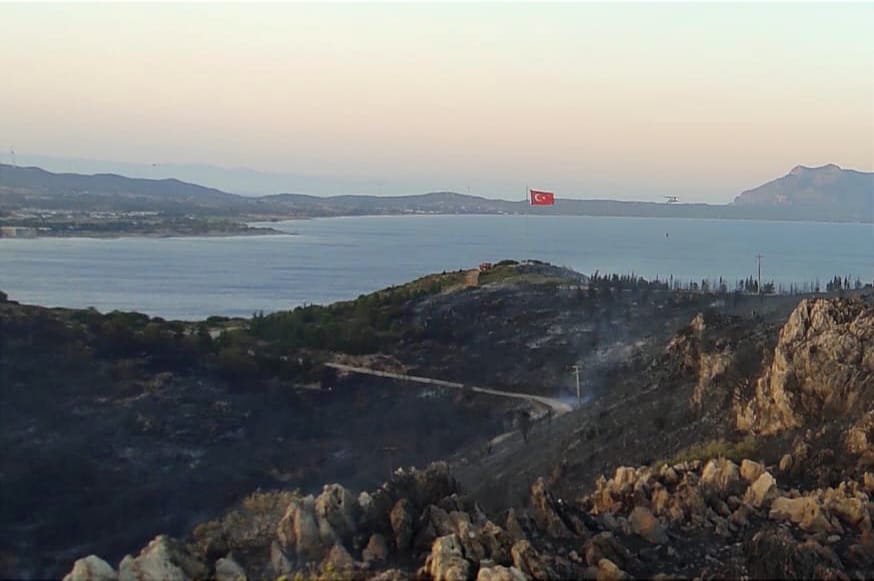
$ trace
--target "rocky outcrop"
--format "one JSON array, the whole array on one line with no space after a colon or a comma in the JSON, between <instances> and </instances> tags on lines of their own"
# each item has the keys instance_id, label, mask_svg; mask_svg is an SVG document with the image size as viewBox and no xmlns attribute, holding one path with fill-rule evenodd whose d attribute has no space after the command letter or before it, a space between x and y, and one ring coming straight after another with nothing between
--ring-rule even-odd
<instances>
[{"instance_id":1,"label":"rocky outcrop","mask_svg":"<svg viewBox=\"0 0 874 581\"><path fill-rule=\"evenodd\" d=\"M522 540L514 544L511 550L512 561L514 566L525 574L528 578L538 580L545 580L557 577L544 562L543 558L528 540Z\"/></svg>"},{"instance_id":2,"label":"rocky outcrop","mask_svg":"<svg viewBox=\"0 0 874 581\"><path fill-rule=\"evenodd\" d=\"M741 479L738 466L730 460L723 458L719 458L708 461L705 465L701 473L700 484L714 490L721 495L729 495L742 492L745 488L745 484Z\"/></svg>"},{"instance_id":3,"label":"rocky outcrop","mask_svg":"<svg viewBox=\"0 0 874 581\"><path fill-rule=\"evenodd\" d=\"M123 558L119 566L118 581L185 581L205 578L209 572L208 567L199 559L190 553L181 543L161 534L148 544L137 557L128 555Z\"/></svg>"},{"instance_id":4,"label":"rocky outcrop","mask_svg":"<svg viewBox=\"0 0 874 581\"><path fill-rule=\"evenodd\" d=\"M734 423L726 418L725 409L731 406L734 399L748 400L746 392L759 375L767 353L772 350L777 330L775 324L758 322L751 324L751 320L740 317L722 315L709 311L696 315L688 325L678 331L668 344L656 371L661 373L668 372L672 376L669 384L695 382L688 399L690 410L698 417L719 424Z\"/></svg>"},{"instance_id":5,"label":"rocky outcrop","mask_svg":"<svg viewBox=\"0 0 874 581\"><path fill-rule=\"evenodd\" d=\"M874 478L858 480L846 479L837 486L800 491L781 489L770 468L751 460L743 460L739 467L726 459L714 459L706 462L692 462L660 467L618 468L611 479L599 478L593 492L581 498L581 504L597 517L597 524L613 531L592 536L582 547L586 563L595 568L605 558L622 570L654 572L652 566L645 563L655 557L627 540L635 535L658 547L674 534L688 540L692 534L707 546L705 539L722 538L734 552L717 559L718 548L706 547L707 560L718 568L706 570L718 577L752 576L785 577L818 575L838 578L851 573L859 577L869 577L874 560L866 551L874 550L871 519L874 505L869 495ZM675 559L689 559L682 554L690 547L677 551L671 542L659 559L667 566ZM675 564L674 571L682 570L683 565ZM597 577L600 568L589 573Z\"/></svg>"},{"instance_id":6,"label":"rocky outcrop","mask_svg":"<svg viewBox=\"0 0 874 581\"><path fill-rule=\"evenodd\" d=\"M599 560L595 580L597 581L619 581L632 578L627 573L622 570L614 563L607 558Z\"/></svg>"},{"instance_id":7,"label":"rocky outcrop","mask_svg":"<svg viewBox=\"0 0 874 581\"><path fill-rule=\"evenodd\" d=\"M844 436L844 447L850 454L867 455L871 454L874 443L874 410L870 410L863 415L849 428Z\"/></svg>"},{"instance_id":8,"label":"rocky outcrop","mask_svg":"<svg viewBox=\"0 0 874 581\"><path fill-rule=\"evenodd\" d=\"M365 563L371 563L378 564L383 563L388 560L389 551L387 543L384 536L378 533L371 535L366 546L362 552L362 557Z\"/></svg>"},{"instance_id":9,"label":"rocky outcrop","mask_svg":"<svg viewBox=\"0 0 874 581\"><path fill-rule=\"evenodd\" d=\"M215 564L215 581L247 581L248 577L244 569L230 556L218 559Z\"/></svg>"},{"instance_id":10,"label":"rocky outcrop","mask_svg":"<svg viewBox=\"0 0 874 581\"><path fill-rule=\"evenodd\" d=\"M749 484L751 484L757 480L766 470L763 464L745 458L741 463L740 468L740 476Z\"/></svg>"},{"instance_id":11,"label":"rocky outcrop","mask_svg":"<svg viewBox=\"0 0 874 581\"><path fill-rule=\"evenodd\" d=\"M210 559L222 557L229 553L244 554L254 550L258 551L274 542L278 524L285 514L289 505L301 497L293 492L280 491L278 492L257 492L244 499L239 507L229 511L219 518L198 525L192 533L195 551Z\"/></svg>"},{"instance_id":12,"label":"rocky outcrop","mask_svg":"<svg viewBox=\"0 0 874 581\"><path fill-rule=\"evenodd\" d=\"M391 580L418 577L447 580L513 581L576 578L614 580L666 574L683 576L728 577L783 575L869 576L873 571L871 479L842 481L838 486L799 491L781 489L773 467L746 458L738 464L722 457L708 460L616 469L612 478L599 477L592 492L571 503L555 495L541 478L532 484L528 507L507 512L507 530L496 524L475 504L459 495L456 486L447 488L429 481L427 474L446 484L444 467L396 474L403 487L393 480L377 490L357 497L338 486L327 486L319 497L293 497L270 542L257 551L211 559L200 551L203 538L190 545L159 536L136 557L126 556L119 567L118 580L197 579L209 577L229 581L303 573L317 578L373 578ZM69 580L116 579L111 566L92 556L76 563ZM444 497L431 497L425 491L452 492ZM406 490L410 497L394 497L395 490Z\"/></svg>"},{"instance_id":13,"label":"rocky outcrop","mask_svg":"<svg viewBox=\"0 0 874 581\"><path fill-rule=\"evenodd\" d=\"M568 538L585 533L585 528L579 521L574 522L573 518L561 504L549 491L543 478L538 478L532 486L530 492L532 515L537 527L552 537L559 538ZM570 527L566 521L573 523Z\"/></svg>"},{"instance_id":14,"label":"rocky outcrop","mask_svg":"<svg viewBox=\"0 0 874 581\"><path fill-rule=\"evenodd\" d=\"M832 526L828 519L824 516L819 503L815 497L809 496L803 496L796 498L779 497L773 500L769 515L771 519L780 520L789 520L807 532L819 532L828 533L832 531Z\"/></svg>"},{"instance_id":15,"label":"rocky outcrop","mask_svg":"<svg viewBox=\"0 0 874 581\"><path fill-rule=\"evenodd\" d=\"M411 512L410 502L406 499L402 497L394 506L389 515L392 529L394 533L395 545L398 551L407 551L410 547L413 537L413 516Z\"/></svg>"},{"instance_id":16,"label":"rocky outcrop","mask_svg":"<svg viewBox=\"0 0 874 581\"><path fill-rule=\"evenodd\" d=\"M824 414L836 415L868 409L870 393L874 384L874 307L858 299L806 299L797 306L781 330L770 364L756 383L750 398L736 401L735 409L736 423L739 429L766 435L801 426L813 418L821 419Z\"/></svg>"},{"instance_id":17,"label":"rocky outcrop","mask_svg":"<svg viewBox=\"0 0 874 581\"><path fill-rule=\"evenodd\" d=\"M606 531L596 535L588 540L584 545L583 550L585 561L588 565L597 567L600 561L606 559L620 567L625 567L631 559L631 552L622 544L621 544L611 532Z\"/></svg>"},{"instance_id":18,"label":"rocky outcrop","mask_svg":"<svg viewBox=\"0 0 874 581\"><path fill-rule=\"evenodd\" d=\"M392 479L376 491L355 496L339 484L327 485L318 496L302 496L291 493L260 493L246 499L241 507L216 520L196 527L189 546L160 535L135 557L125 556L116 575L111 566L94 556L78 561L69 575L70 581L117 578L132 581L201 579L211 576L228 580L288 575L294 571L319 570L330 572L368 570L386 565L393 555L408 559L415 538L420 534L428 551L439 535L455 535L464 559L473 567L481 559L510 564L509 551L512 542L507 533L456 497L457 486L446 464L436 463L423 470L398 470ZM386 537L393 539L390 547Z\"/></svg>"},{"instance_id":19,"label":"rocky outcrop","mask_svg":"<svg viewBox=\"0 0 874 581\"><path fill-rule=\"evenodd\" d=\"M115 581L119 578L117 572L105 561L94 555L77 560L74 564L72 571L65 576L63 581Z\"/></svg>"},{"instance_id":20,"label":"rocky outcrop","mask_svg":"<svg viewBox=\"0 0 874 581\"><path fill-rule=\"evenodd\" d=\"M356 530L358 515L360 508L351 494L343 487L337 484L324 486L323 492L315 500L314 506L317 519L320 529L320 534L323 540L328 538L343 539L347 538Z\"/></svg>"},{"instance_id":21,"label":"rocky outcrop","mask_svg":"<svg viewBox=\"0 0 874 581\"><path fill-rule=\"evenodd\" d=\"M277 534L281 546L287 553L294 554L299 560L317 560L324 556L326 549L323 539L330 541L329 547L333 545L334 536L326 522L318 523L315 511L315 500L311 495L301 499L297 499L290 504L285 515L278 525Z\"/></svg>"},{"instance_id":22,"label":"rocky outcrop","mask_svg":"<svg viewBox=\"0 0 874 581\"><path fill-rule=\"evenodd\" d=\"M484 567L480 568L475 581L527 581L528 577L515 567L508 567L497 565L498 566Z\"/></svg>"},{"instance_id":23,"label":"rocky outcrop","mask_svg":"<svg viewBox=\"0 0 874 581\"><path fill-rule=\"evenodd\" d=\"M731 323L725 317L700 313L692 319L689 325L681 330L667 345L666 354L680 365L683 372L696 378L696 385L690 400L693 409L700 412L713 396L714 385L726 372L732 364L734 354L732 346L726 340L714 341L707 332L711 328L724 326Z\"/></svg>"},{"instance_id":24,"label":"rocky outcrop","mask_svg":"<svg viewBox=\"0 0 874 581\"><path fill-rule=\"evenodd\" d=\"M743 497L743 501L754 508L760 508L773 498L776 494L776 481L771 474L766 471L760 474L749 486Z\"/></svg>"},{"instance_id":25,"label":"rocky outcrop","mask_svg":"<svg viewBox=\"0 0 874 581\"><path fill-rule=\"evenodd\" d=\"M467 581L470 577L470 564L464 557L461 545L456 535L453 534L437 538L425 563L425 569L434 581Z\"/></svg>"}]
</instances>

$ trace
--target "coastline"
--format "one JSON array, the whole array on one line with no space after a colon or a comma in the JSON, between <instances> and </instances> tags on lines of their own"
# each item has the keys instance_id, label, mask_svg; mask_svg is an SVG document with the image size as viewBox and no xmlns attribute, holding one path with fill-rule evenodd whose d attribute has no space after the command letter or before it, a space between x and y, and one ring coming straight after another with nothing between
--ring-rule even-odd
<instances>
[{"instance_id":1,"label":"coastline","mask_svg":"<svg viewBox=\"0 0 874 581\"><path fill-rule=\"evenodd\" d=\"M98 232L86 232L71 234L42 234L23 236L0 236L0 240L35 240L58 239L84 239L105 240L128 239L159 239L182 238L229 238L267 236L297 236L297 232L290 232L269 228L251 228L247 230L231 231L221 231L221 230L192 233L178 231L156 232L108 232L104 233Z\"/></svg>"}]
</instances>

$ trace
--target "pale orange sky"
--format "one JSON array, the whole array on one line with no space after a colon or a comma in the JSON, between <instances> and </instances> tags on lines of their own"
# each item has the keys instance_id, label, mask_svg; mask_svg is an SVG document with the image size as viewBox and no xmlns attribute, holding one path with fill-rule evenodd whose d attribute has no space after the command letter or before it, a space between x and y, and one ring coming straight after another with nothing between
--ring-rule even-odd
<instances>
[{"instance_id":1,"label":"pale orange sky","mask_svg":"<svg viewBox=\"0 0 874 581\"><path fill-rule=\"evenodd\" d=\"M728 201L738 192L786 173L795 165L836 164L874 172L874 4L783 4L419 4L415 5L203 4L0 4L0 152L12 145L21 152L147 163L205 163L291 173L381 180L385 194L449 189L512 198L528 184L555 189L563 197L615 197L652 200L670 192L689 200Z\"/></svg>"}]
</instances>

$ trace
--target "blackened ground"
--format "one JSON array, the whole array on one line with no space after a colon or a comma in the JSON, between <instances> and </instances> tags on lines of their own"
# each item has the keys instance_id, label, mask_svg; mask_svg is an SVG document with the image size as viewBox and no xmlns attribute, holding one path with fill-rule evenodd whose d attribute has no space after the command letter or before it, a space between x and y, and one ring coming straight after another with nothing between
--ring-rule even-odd
<instances>
[{"instance_id":1,"label":"blackened ground","mask_svg":"<svg viewBox=\"0 0 874 581\"><path fill-rule=\"evenodd\" d=\"M0 449L4 450L0 480L0 548L5 557L4 577L50 577L62 575L81 554L98 553L116 563L132 547L139 547L160 532L184 536L195 523L215 515L256 489L295 489L318 492L324 482L339 482L353 489L374 488L397 466L421 465L443 457L472 442L483 442L502 430L504 402L486 398L466 399L457 394L424 391L419 387L355 378L340 382L333 392L275 390L250 394L193 378L176 378L146 393L129 393L110 387L88 391L84 386L67 386L44 396L31 384L16 395L5 389Z\"/></svg>"},{"instance_id":2,"label":"blackened ground","mask_svg":"<svg viewBox=\"0 0 874 581\"><path fill-rule=\"evenodd\" d=\"M400 327L425 329L415 342L401 342L387 350L416 374L574 399L570 364L584 362L583 389L594 400L586 409L536 425L528 445L515 433L488 453L487 440L514 427L506 422L514 401L353 377L340 382L332 393L297 389L282 381L228 382L197 366L159 373L150 368L149 360L100 355L101 344L77 320L92 320L94 314L0 303L0 569L0 576L60 576L82 554L96 553L114 561L160 532L183 536L193 523L209 519L258 487L315 490L328 481L355 489L372 488L384 480L392 466L419 465L464 451L458 458L463 483L490 504L514 505L535 478L560 468L575 477L567 481L590 483L589 475L618 461L632 463L677 450L689 439L720 433L719 426L688 416L689 381L660 381L658 393L649 393L648 366L670 336L703 309L779 318L792 309L799 298L729 296L651 291L591 295L572 278L565 285L501 282L411 300Z\"/></svg>"}]
</instances>

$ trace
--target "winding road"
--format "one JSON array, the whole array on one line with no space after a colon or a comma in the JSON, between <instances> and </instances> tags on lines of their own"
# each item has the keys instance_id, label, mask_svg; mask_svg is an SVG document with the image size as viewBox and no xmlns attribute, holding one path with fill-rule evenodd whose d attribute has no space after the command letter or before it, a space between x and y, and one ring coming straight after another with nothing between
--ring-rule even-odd
<instances>
[{"instance_id":1,"label":"winding road","mask_svg":"<svg viewBox=\"0 0 874 581\"><path fill-rule=\"evenodd\" d=\"M356 373L425 384L452 389L457 389L501 397L526 400L552 410L557 416L572 411L572 406L557 399L536 395L514 392L509 392L491 388L467 385L460 383L418 376L408 375L367 368L335 363L327 363L326 366L341 371L352 373Z\"/></svg>"}]
</instances>

